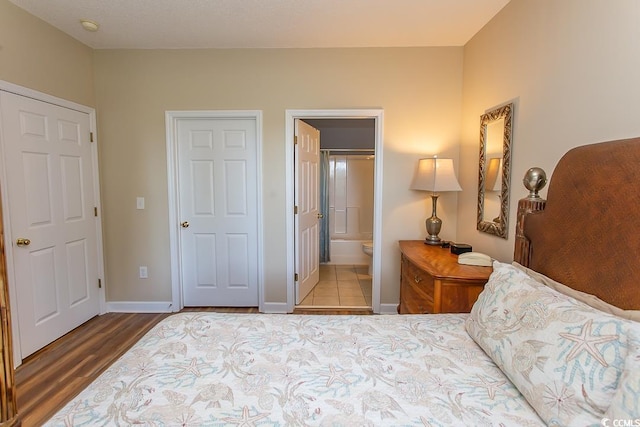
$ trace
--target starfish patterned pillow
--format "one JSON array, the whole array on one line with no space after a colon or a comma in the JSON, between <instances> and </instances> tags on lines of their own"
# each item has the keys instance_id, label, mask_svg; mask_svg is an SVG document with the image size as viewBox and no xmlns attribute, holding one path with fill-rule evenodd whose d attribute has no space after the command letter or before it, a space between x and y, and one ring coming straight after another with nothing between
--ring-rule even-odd
<instances>
[{"instance_id":1,"label":"starfish patterned pillow","mask_svg":"<svg viewBox=\"0 0 640 427\"><path fill-rule=\"evenodd\" d=\"M614 397L611 405L605 414L605 418L612 420L625 420L628 424L620 423L617 425L640 425L640 322L636 322L630 332L630 350L625 362L625 368L620 385Z\"/></svg>"},{"instance_id":2,"label":"starfish patterned pillow","mask_svg":"<svg viewBox=\"0 0 640 427\"><path fill-rule=\"evenodd\" d=\"M618 388L628 350L628 331L634 322L600 311L545 286L509 264L494 262L493 273L473 308L466 324L467 331L508 377L548 425L599 425Z\"/></svg>"}]
</instances>

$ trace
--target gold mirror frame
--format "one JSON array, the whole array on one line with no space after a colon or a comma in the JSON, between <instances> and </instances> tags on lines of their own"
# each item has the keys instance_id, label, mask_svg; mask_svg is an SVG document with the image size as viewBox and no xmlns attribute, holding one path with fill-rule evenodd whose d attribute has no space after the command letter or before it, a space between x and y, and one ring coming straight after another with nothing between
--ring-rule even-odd
<instances>
[{"instance_id":1,"label":"gold mirror frame","mask_svg":"<svg viewBox=\"0 0 640 427\"><path fill-rule=\"evenodd\" d=\"M513 102L490 111L481 116L480 129L479 175L478 186L477 230L507 239L508 235L508 222L509 206L512 122ZM489 196L496 197L495 201L489 200Z\"/></svg>"}]
</instances>

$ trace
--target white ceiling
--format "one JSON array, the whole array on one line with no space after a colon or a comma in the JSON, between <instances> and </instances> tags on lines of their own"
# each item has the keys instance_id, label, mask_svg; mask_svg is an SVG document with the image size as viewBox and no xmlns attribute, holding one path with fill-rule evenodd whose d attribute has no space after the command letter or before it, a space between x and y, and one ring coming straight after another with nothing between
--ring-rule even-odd
<instances>
[{"instance_id":1,"label":"white ceiling","mask_svg":"<svg viewBox=\"0 0 640 427\"><path fill-rule=\"evenodd\" d=\"M114 48L290 48L327 47L462 46L511 0L9 0L13 3L93 48L101 49ZM80 25L80 19L93 20L101 26L97 33L86 32Z\"/></svg>"}]
</instances>

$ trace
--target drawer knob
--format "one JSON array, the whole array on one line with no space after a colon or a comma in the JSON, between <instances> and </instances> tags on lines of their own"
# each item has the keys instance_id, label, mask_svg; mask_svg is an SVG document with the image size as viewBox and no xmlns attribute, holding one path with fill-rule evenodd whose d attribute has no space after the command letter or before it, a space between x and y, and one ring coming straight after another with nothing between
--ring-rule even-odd
<instances>
[{"instance_id":1,"label":"drawer knob","mask_svg":"<svg viewBox=\"0 0 640 427\"><path fill-rule=\"evenodd\" d=\"M414 275L414 279L415 283L419 283L422 281L422 277L421 279L418 275Z\"/></svg>"}]
</instances>

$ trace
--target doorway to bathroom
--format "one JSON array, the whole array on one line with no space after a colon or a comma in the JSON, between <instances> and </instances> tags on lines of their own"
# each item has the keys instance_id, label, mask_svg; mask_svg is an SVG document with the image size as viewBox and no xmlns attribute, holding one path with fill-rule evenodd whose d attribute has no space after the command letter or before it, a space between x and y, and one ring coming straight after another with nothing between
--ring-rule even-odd
<instances>
[{"instance_id":1,"label":"doorway to bathroom","mask_svg":"<svg viewBox=\"0 0 640 427\"><path fill-rule=\"evenodd\" d=\"M294 124L294 134L296 119L318 130L320 135L318 149L318 185L316 191L311 190L308 195L300 196L300 191L305 185L305 166L297 163L296 156L302 156L299 146L293 147L294 155L291 164L295 165L292 175L294 183L294 205L318 193L318 226L317 250L297 252L309 238L306 230L296 235L299 213L294 218L294 245L293 249L294 283L289 289L288 300L292 309L323 308L333 309L354 308L372 309L377 313L379 306L379 285L376 280L375 272L377 264L373 242L379 234L379 199L376 195L381 188L381 142L382 110L367 110L365 114L354 114L350 109L339 114L324 112L305 112L298 114L287 112ZM303 258L315 252L318 259L319 279L312 286L302 290L295 279L302 280L298 272L304 270L310 263Z\"/></svg>"}]
</instances>

